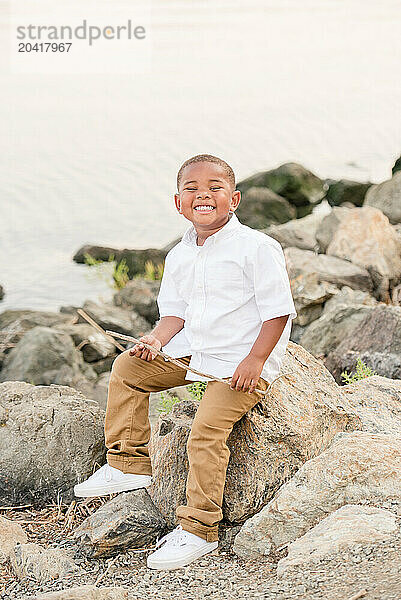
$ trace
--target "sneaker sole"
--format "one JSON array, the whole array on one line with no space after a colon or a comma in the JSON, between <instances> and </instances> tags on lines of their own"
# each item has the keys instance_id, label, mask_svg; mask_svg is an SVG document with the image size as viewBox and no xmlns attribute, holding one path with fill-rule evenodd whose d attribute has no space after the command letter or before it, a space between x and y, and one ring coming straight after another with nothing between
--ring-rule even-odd
<instances>
[{"instance_id":1,"label":"sneaker sole","mask_svg":"<svg viewBox=\"0 0 401 600\"><path fill-rule=\"evenodd\" d=\"M119 483L111 484L107 486L98 487L94 488L90 488L85 491L81 491L74 485L74 493L76 497L93 497L102 496L125 491L131 491L136 489L140 489L149 487L152 483L147 483L142 485L127 482L123 483Z\"/></svg>"},{"instance_id":2,"label":"sneaker sole","mask_svg":"<svg viewBox=\"0 0 401 600\"><path fill-rule=\"evenodd\" d=\"M156 558L152 560L152 556L149 556L147 560L147 566L152 569L159 570L171 570L184 567L191 563L195 560L215 550L218 546L218 541L212 542L213 546L208 546L207 548L201 547L199 549L195 550L189 555L184 558L173 560L168 560L164 561Z\"/></svg>"}]
</instances>

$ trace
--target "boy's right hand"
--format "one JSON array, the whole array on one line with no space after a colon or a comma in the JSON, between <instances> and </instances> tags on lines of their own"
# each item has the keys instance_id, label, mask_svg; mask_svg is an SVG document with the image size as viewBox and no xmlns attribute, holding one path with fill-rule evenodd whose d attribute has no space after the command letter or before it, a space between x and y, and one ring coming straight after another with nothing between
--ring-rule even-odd
<instances>
[{"instance_id":1,"label":"boy's right hand","mask_svg":"<svg viewBox=\"0 0 401 600\"><path fill-rule=\"evenodd\" d=\"M129 354L150 362L152 359L156 358L157 354L148 349L143 346L143 344L138 343L129 350ZM154 347L158 350L161 350L162 344L154 335L149 334L139 338L139 340L145 342L145 343Z\"/></svg>"}]
</instances>

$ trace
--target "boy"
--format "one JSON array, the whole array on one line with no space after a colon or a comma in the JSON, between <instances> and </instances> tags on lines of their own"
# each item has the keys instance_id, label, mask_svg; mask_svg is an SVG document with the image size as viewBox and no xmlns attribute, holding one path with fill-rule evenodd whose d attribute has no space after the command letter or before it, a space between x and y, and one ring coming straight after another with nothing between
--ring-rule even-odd
<instances>
[{"instance_id":1,"label":"boy","mask_svg":"<svg viewBox=\"0 0 401 600\"><path fill-rule=\"evenodd\" d=\"M140 340L186 363L189 370L180 368L138 344L118 356L113 363L109 386L105 425L107 463L85 481L74 488L77 495L82 497L101 495L148 486L151 481L151 464L147 447L150 435L148 412L149 394L194 381L209 381L196 413L187 445L189 468L186 492L187 504L177 508L178 527L159 541L157 550L147 558L148 567L156 569L172 569L184 566L218 547L218 523L222 518L222 502L229 452L226 442L234 424L261 399L254 388L265 390L277 374L289 339L292 318L296 316L282 249L279 243L265 234L241 224L235 214L241 195L235 188L234 172L225 161L210 155L198 155L187 160L178 171L175 201L177 210L192 223L180 241L166 256L164 272L157 301L161 318L153 331ZM218 377L228 378L230 385L191 373L190 367Z\"/></svg>"}]
</instances>

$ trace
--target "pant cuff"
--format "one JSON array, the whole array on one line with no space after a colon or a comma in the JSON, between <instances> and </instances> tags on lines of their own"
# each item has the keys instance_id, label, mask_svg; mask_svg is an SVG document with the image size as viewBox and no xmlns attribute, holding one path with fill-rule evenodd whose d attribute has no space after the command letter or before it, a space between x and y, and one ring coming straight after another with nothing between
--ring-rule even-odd
<instances>
[{"instance_id":1,"label":"pant cuff","mask_svg":"<svg viewBox=\"0 0 401 600\"><path fill-rule=\"evenodd\" d=\"M107 461L109 465L120 470L124 473L129 474L148 475L152 475L152 468L150 460L138 460L130 458L125 457L111 456L107 456Z\"/></svg>"},{"instance_id":2,"label":"pant cuff","mask_svg":"<svg viewBox=\"0 0 401 600\"><path fill-rule=\"evenodd\" d=\"M193 522L186 519L179 519L179 522L184 530L194 534L204 539L208 542L218 541L218 527L213 527L203 526L199 524L194 524Z\"/></svg>"}]
</instances>

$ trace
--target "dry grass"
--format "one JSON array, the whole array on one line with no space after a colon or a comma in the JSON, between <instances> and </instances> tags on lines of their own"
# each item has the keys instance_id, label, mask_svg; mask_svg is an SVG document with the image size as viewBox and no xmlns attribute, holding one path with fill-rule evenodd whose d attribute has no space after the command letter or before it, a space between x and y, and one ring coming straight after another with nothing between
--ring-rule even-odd
<instances>
[{"instance_id":1,"label":"dry grass","mask_svg":"<svg viewBox=\"0 0 401 600\"><path fill-rule=\"evenodd\" d=\"M73 500L69 505L62 502L49 504L39 510L31 505L13 506L0 506L0 515L22 526L27 536L29 543L36 543L45 548L54 546L69 539L73 539L75 529L89 516L95 512L115 495L83 499L79 501ZM8 561L0 566L0 594L12 590L16 583L16 578Z\"/></svg>"}]
</instances>

